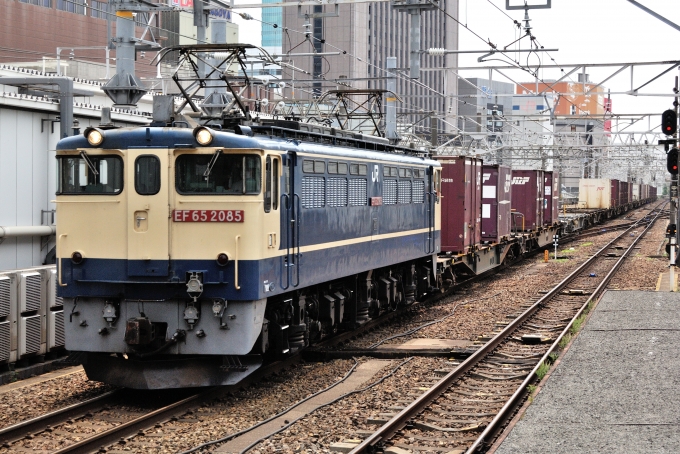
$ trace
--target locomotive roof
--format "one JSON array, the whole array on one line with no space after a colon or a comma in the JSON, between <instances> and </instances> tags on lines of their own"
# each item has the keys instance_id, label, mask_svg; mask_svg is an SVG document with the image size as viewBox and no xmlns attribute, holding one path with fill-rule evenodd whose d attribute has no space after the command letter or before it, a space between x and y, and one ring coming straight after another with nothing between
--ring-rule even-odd
<instances>
[{"instance_id":1,"label":"locomotive roof","mask_svg":"<svg viewBox=\"0 0 680 454\"><path fill-rule=\"evenodd\" d=\"M292 152L330 155L354 159L371 159L415 165L427 165L440 166L439 162L424 156L416 156L404 153L410 150L362 140L342 137L337 138L321 134L306 134L302 135L295 131L289 131L293 137L287 137L283 128L253 128L259 133L267 131L274 133L284 132L284 134L256 135L252 136L217 130L212 130L214 138L209 146L213 148L235 148L275 150L283 153ZM168 127L133 127L103 130L104 142L97 148L110 149L151 148L204 148L195 141L192 129ZM59 140L56 150L67 150L92 148L83 134Z\"/></svg>"}]
</instances>

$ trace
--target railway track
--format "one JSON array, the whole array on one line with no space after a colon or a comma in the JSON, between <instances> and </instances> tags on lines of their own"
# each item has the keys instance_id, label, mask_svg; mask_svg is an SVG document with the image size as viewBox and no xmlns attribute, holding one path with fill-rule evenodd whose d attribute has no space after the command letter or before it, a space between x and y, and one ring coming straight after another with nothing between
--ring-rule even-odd
<instances>
[{"instance_id":1,"label":"railway track","mask_svg":"<svg viewBox=\"0 0 680 454\"><path fill-rule=\"evenodd\" d=\"M118 390L78 404L0 430L0 452L30 452L35 448L60 453L94 452L103 447L119 443L123 445L133 437L143 437L145 430L162 422L184 417L200 404L217 398L232 391L234 387L225 387L177 397L163 399L158 397L154 405L142 407L131 404L130 401L147 401L149 396L135 398L135 393L127 390ZM283 362L273 364L253 375L249 380L238 385L240 388L299 361L300 357L295 357ZM330 339L317 347L331 346L344 342L361 334L356 331ZM402 314L395 312L382 319L365 325L364 330L369 331ZM444 295L435 295L434 300L439 300ZM433 304L432 299L426 304Z\"/></svg>"},{"instance_id":2,"label":"railway track","mask_svg":"<svg viewBox=\"0 0 680 454\"><path fill-rule=\"evenodd\" d=\"M175 420L190 413L192 409L204 402L213 400L279 371L293 366L299 362L300 358L296 356L269 365L262 368L237 385L222 387L207 388L198 392L179 390L156 392L120 389L105 393L95 398L4 428L0 430L0 452L31 452L35 450L46 450L54 454L75 454L95 452L107 446L118 443L124 445L128 437L144 434L144 430L163 422Z\"/></svg>"},{"instance_id":3,"label":"railway track","mask_svg":"<svg viewBox=\"0 0 680 454\"><path fill-rule=\"evenodd\" d=\"M478 350L412 402L406 406L351 451L352 454L377 451L391 445L416 452L431 449L437 451L441 449L471 453L489 445L527 394L527 389L541 369L546 370L561 342L572 330L591 303L597 299L635 245L662 214L657 206L654 216L642 231L633 232L642 227L642 221L630 226L547 293ZM427 433L437 435L428 438Z\"/></svg>"}]
</instances>

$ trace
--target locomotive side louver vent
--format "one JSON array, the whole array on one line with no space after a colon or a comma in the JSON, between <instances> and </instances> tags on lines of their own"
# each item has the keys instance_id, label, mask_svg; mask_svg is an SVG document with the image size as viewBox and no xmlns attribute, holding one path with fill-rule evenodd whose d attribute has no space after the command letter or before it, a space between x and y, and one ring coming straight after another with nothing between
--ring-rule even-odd
<instances>
[{"instance_id":1,"label":"locomotive side louver vent","mask_svg":"<svg viewBox=\"0 0 680 454\"><path fill-rule=\"evenodd\" d=\"M64 314L63 310L61 311L52 311L48 313L49 322L49 334L48 349L53 349L59 347L63 347L65 343Z\"/></svg>"},{"instance_id":2,"label":"locomotive side louver vent","mask_svg":"<svg viewBox=\"0 0 680 454\"><path fill-rule=\"evenodd\" d=\"M304 177L302 180L302 206L306 208L320 208L324 206L325 198L325 192L324 177Z\"/></svg>"},{"instance_id":3,"label":"locomotive side louver vent","mask_svg":"<svg viewBox=\"0 0 680 454\"><path fill-rule=\"evenodd\" d=\"M10 356L10 324L9 320L4 322L0 322L0 362L8 361Z\"/></svg>"},{"instance_id":4,"label":"locomotive side louver vent","mask_svg":"<svg viewBox=\"0 0 680 454\"><path fill-rule=\"evenodd\" d=\"M35 316L21 317L21 333L19 337L19 354L20 356L32 353L38 353L40 349L41 339L41 315L33 315Z\"/></svg>"},{"instance_id":5,"label":"locomotive side louver vent","mask_svg":"<svg viewBox=\"0 0 680 454\"><path fill-rule=\"evenodd\" d=\"M21 312L39 311L41 304L41 275L38 273L22 273L21 277L20 296L20 302Z\"/></svg>"},{"instance_id":6,"label":"locomotive side louver vent","mask_svg":"<svg viewBox=\"0 0 680 454\"><path fill-rule=\"evenodd\" d=\"M367 206L367 179L351 179L349 182L349 206Z\"/></svg>"},{"instance_id":7,"label":"locomotive side louver vent","mask_svg":"<svg viewBox=\"0 0 680 454\"><path fill-rule=\"evenodd\" d=\"M9 277L4 276L0 276L0 318L9 316L10 312L11 289L10 286L11 281Z\"/></svg>"},{"instance_id":8,"label":"locomotive side louver vent","mask_svg":"<svg viewBox=\"0 0 680 454\"><path fill-rule=\"evenodd\" d=\"M348 184L346 178L329 178L328 183L327 198L327 205L331 207L343 207L347 206L348 194Z\"/></svg>"},{"instance_id":9,"label":"locomotive side louver vent","mask_svg":"<svg viewBox=\"0 0 680 454\"><path fill-rule=\"evenodd\" d=\"M397 180L384 180L383 187L383 204L387 205L396 204L397 202Z\"/></svg>"},{"instance_id":10,"label":"locomotive side louver vent","mask_svg":"<svg viewBox=\"0 0 680 454\"><path fill-rule=\"evenodd\" d=\"M424 203L424 181L414 181L413 186L413 193L412 195L413 203Z\"/></svg>"},{"instance_id":11,"label":"locomotive side louver vent","mask_svg":"<svg viewBox=\"0 0 680 454\"><path fill-rule=\"evenodd\" d=\"M398 204L411 204L411 181L407 180L400 180L398 184Z\"/></svg>"}]
</instances>

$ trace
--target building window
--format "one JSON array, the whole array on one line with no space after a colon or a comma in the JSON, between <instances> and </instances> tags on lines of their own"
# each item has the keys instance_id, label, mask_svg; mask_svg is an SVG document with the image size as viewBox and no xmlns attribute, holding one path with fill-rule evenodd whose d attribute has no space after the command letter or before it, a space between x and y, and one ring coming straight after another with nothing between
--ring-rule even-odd
<instances>
[{"instance_id":1,"label":"building window","mask_svg":"<svg viewBox=\"0 0 680 454\"><path fill-rule=\"evenodd\" d=\"M57 9L60 10L78 14L85 14L85 3L81 0L57 0Z\"/></svg>"},{"instance_id":2,"label":"building window","mask_svg":"<svg viewBox=\"0 0 680 454\"><path fill-rule=\"evenodd\" d=\"M91 7L90 5L91 16L94 18L107 19L108 7L109 6L107 2L95 0L91 0Z\"/></svg>"},{"instance_id":3,"label":"building window","mask_svg":"<svg viewBox=\"0 0 680 454\"><path fill-rule=\"evenodd\" d=\"M30 4L43 7L50 8L52 7L52 0L18 0L22 3Z\"/></svg>"}]
</instances>

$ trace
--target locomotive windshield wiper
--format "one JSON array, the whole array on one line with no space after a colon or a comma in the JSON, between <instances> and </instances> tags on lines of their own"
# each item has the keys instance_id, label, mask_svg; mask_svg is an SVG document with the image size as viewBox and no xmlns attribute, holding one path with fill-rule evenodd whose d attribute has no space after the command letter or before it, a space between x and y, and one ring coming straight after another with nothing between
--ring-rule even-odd
<instances>
[{"instance_id":1,"label":"locomotive windshield wiper","mask_svg":"<svg viewBox=\"0 0 680 454\"><path fill-rule=\"evenodd\" d=\"M89 168L94 175L98 175L99 173L96 168L95 166L85 151L80 151L80 155L82 158L87 164Z\"/></svg>"},{"instance_id":2,"label":"locomotive windshield wiper","mask_svg":"<svg viewBox=\"0 0 680 454\"><path fill-rule=\"evenodd\" d=\"M211 171L222 152L221 148L220 150L215 150L217 151L213 154L203 175L205 180L208 181Z\"/></svg>"}]
</instances>

